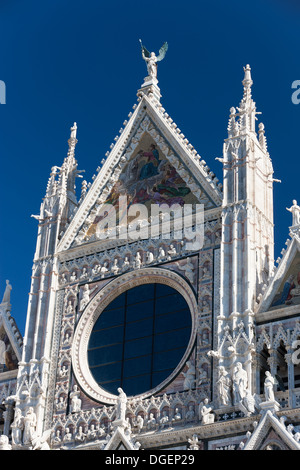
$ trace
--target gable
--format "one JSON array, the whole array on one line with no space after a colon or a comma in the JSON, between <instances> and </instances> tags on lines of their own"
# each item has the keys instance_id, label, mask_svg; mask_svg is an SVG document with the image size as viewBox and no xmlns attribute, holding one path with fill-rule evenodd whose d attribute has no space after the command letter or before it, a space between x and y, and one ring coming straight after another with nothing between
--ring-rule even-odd
<instances>
[{"instance_id":1,"label":"gable","mask_svg":"<svg viewBox=\"0 0 300 470\"><path fill-rule=\"evenodd\" d=\"M18 365L18 358L3 324L1 324L0 329L0 373L17 369Z\"/></svg>"},{"instance_id":2,"label":"gable","mask_svg":"<svg viewBox=\"0 0 300 470\"><path fill-rule=\"evenodd\" d=\"M196 204L202 201L208 208L213 207L212 203L204 193L200 192L192 180L191 184L194 188L189 187L188 183L182 178L176 169L167 158L157 144L152 136L147 132L144 133L127 164L126 164L103 204L111 206L115 209L116 222L118 226L126 223L130 224L135 219L135 215L130 215L129 209L134 206L140 204L144 206L147 214L151 215L151 208L152 204L160 206L165 205L169 207L177 205L182 207L186 204ZM93 221L87 229L83 240L90 240L90 237L97 233L97 224L101 227L104 225L103 206L100 206L100 213L95 216ZM124 198L126 208L120 210L120 198ZM198 197L193 193L192 188L196 192Z\"/></svg>"},{"instance_id":3,"label":"gable","mask_svg":"<svg viewBox=\"0 0 300 470\"><path fill-rule=\"evenodd\" d=\"M300 304L300 244L298 238L293 236L293 239L287 241L288 250L283 250L283 255L275 272L275 276L270 279L270 282L265 291L259 305L258 312L262 312L279 309L285 307L291 307Z\"/></svg>"},{"instance_id":4,"label":"gable","mask_svg":"<svg viewBox=\"0 0 300 470\"><path fill-rule=\"evenodd\" d=\"M249 436L248 440L242 450L299 450L300 446L293 436L287 429L283 423L271 410L268 410L262 414L259 424L255 428L253 433Z\"/></svg>"},{"instance_id":5,"label":"gable","mask_svg":"<svg viewBox=\"0 0 300 470\"><path fill-rule=\"evenodd\" d=\"M0 306L0 381L1 379L1 374L8 375L12 371L17 371L18 367L18 363L21 359L22 337L13 318L10 314L7 303L2 303Z\"/></svg>"},{"instance_id":6,"label":"gable","mask_svg":"<svg viewBox=\"0 0 300 470\"><path fill-rule=\"evenodd\" d=\"M212 209L222 204L221 190L216 183L215 176L212 172L208 173L205 162L201 162L190 144L180 137L179 131L157 110L146 96L140 102L123 132L112 149L90 189L86 195L58 246L58 252L69 248L72 244L77 245L88 242L96 233L95 225L99 222L99 211L105 202L116 206L120 195L128 196L128 206L137 203L149 205L153 202L157 204L177 204L196 203L204 204L205 209Z\"/></svg>"},{"instance_id":7,"label":"gable","mask_svg":"<svg viewBox=\"0 0 300 470\"><path fill-rule=\"evenodd\" d=\"M273 301L270 308L278 308L287 305L300 305L300 252L295 257L290 266L287 270L282 278L281 282Z\"/></svg>"}]
</instances>

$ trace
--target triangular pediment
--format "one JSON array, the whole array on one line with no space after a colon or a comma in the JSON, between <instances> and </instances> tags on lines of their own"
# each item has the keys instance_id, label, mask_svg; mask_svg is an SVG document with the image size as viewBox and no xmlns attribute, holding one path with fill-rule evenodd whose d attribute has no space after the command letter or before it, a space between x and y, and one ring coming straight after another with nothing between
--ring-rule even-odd
<instances>
[{"instance_id":1,"label":"triangular pediment","mask_svg":"<svg viewBox=\"0 0 300 470\"><path fill-rule=\"evenodd\" d=\"M284 252L274 276L267 287L262 298L259 306L258 313L264 312L270 310L275 310L280 308L296 306L300 304L300 241L298 237L294 235L292 239L287 242L288 247Z\"/></svg>"},{"instance_id":2,"label":"triangular pediment","mask_svg":"<svg viewBox=\"0 0 300 470\"><path fill-rule=\"evenodd\" d=\"M249 438L242 450L300 450L300 445L277 416L270 411L263 414L259 423Z\"/></svg>"},{"instance_id":3,"label":"triangular pediment","mask_svg":"<svg viewBox=\"0 0 300 470\"><path fill-rule=\"evenodd\" d=\"M18 363L21 359L21 351L22 339L14 320L10 315L10 311L7 304L3 303L0 306L0 381L3 374L9 373L12 371L17 371Z\"/></svg>"},{"instance_id":4,"label":"triangular pediment","mask_svg":"<svg viewBox=\"0 0 300 470\"><path fill-rule=\"evenodd\" d=\"M58 251L64 251L72 246L86 243L95 237L96 226L99 221L99 211L103 210L103 204L109 203L117 207L120 196L127 196L128 206L135 204L144 204L148 206L152 204L203 204L207 211L221 205L222 199L221 191L214 174L210 172L191 146L163 110L146 96L143 96L122 133L116 142L80 206L59 244Z\"/></svg>"},{"instance_id":5,"label":"triangular pediment","mask_svg":"<svg viewBox=\"0 0 300 470\"><path fill-rule=\"evenodd\" d=\"M138 450L139 446L138 446L133 442L131 438L130 433L126 433L126 431L121 427L117 427L108 441L105 446L103 450Z\"/></svg>"}]
</instances>

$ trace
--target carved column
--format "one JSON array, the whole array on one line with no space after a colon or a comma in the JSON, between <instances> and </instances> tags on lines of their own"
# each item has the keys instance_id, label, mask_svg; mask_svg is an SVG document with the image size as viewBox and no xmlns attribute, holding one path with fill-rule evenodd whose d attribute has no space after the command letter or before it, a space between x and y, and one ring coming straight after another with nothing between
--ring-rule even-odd
<instances>
[{"instance_id":1,"label":"carved column","mask_svg":"<svg viewBox=\"0 0 300 470\"><path fill-rule=\"evenodd\" d=\"M294 350L289 347L288 350L287 354L285 354L284 358L287 364L288 368L288 383L289 403L289 407L292 408L295 406L294 401L294 393L293 393L295 386L294 369L294 365L292 359L292 357Z\"/></svg>"}]
</instances>

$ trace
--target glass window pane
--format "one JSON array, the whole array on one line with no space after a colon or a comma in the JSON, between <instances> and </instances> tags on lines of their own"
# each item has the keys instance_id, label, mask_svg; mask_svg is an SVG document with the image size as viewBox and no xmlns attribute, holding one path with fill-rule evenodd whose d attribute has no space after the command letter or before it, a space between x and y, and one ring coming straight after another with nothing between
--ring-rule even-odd
<instances>
[{"instance_id":1,"label":"glass window pane","mask_svg":"<svg viewBox=\"0 0 300 470\"><path fill-rule=\"evenodd\" d=\"M119 308L121 309L116 309L109 311L105 309L100 315L93 329L95 331L100 329L109 328L113 326L122 325L123 325L124 321L125 309L123 308Z\"/></svg>"},{"instance_id":2,"label":"glass window pane","mask_svg":"<svg viewBox=\"0 0 300 470\"><path fill-rule=\"evenodd\" d=\"M186 329L170 331L170 332L159 334L154 337L154 352L158 352L176 348L179 347L186 347L188 343L190 335L190 328L186 328Z\"/></svg>"},{"instance_id":3,"label":"glass window pane","mask_svg":"<svg viewBox=\"0 0 300 470\"><path fill-rule=\"evenodd\" d=\"M124 293L115 298L106 308L105 310L110 310L123 307L125 306L126 294L126 292L124 292Z\"/></svg>"},{"instance_id":4,"label":"glass window pane","mask_svg":"<svg viewBox=\"0 0 300 470\"><path fill-rule=\"evenodd\" d=\"M153 371L159 371L166 370L172 368L173 370L177 366L184 354L185 350L185 348L181 348L179 349L173 350L171 351L161 352L154 354L153 361Z\"/></svg>"},{"instance_id":5,"label":"glass window pane","mask_svg":"<svg viewBox=\"0 0 300 470\"><path fill-rule=\"evenodd\" d=\"M124 331L124 327L122 326L118 326L120 327L116 327L99 331L93 331L90 337L89 346L88 344L88 349L91 349L107 345L116 343L123 342Z\"/></svg>"},{"instance_id":6,"label":"glass window pane","mask_svg":"<svg viewBox=\"0 0 300 470\"><path fill-rule=\"evenodd\" d=\"M100 381L99 385L104 389L110 393L117 395L118 395L118 391L117 391L120 386L121 388L121 381L119 380L115 381L101 383Z\"/></svg>"},{"instance_id":7,"label":"glass window pane","mask_svg":"<svg viewBox=\"0 0 300 470\"><path fill-rule=\"evenodd\" d=\"M119 363L117 363L101 366L91 368L91 372L92 372L94 378L98 383L103 382L115 380L119 380L121 376L122 364L120 361Z\"/></svg>"},{"instance_id":8,"label":"glass window pane","mask_svg":"<svg viewBox=\"0 0 300 470\"><path fill-rule=\"evenodd\" d=\"M190 311L182 310L178 312L171 313L157 317L155 321L155 333L160 333L168 331L173 329L189 327L191 323Z\"/></svg>"},{"instance_id":9,"label":"glass window pane","mask_svg":"<svg viewBox=\"0 0 300 470\"><path fill-rule=\"evenodd\" d=\"M152 336L151 336L144 338L127 342L125 342L124 351L124 359L129 359L135 357L144 355L151 354L152 350Z\"/></svg>"},{"instance_id":10,"label":"glass window pane","mask_svg":"<svg viewBox=\"0 0 300 470\"><path fill-rule=\"evenodd\" d=\"M152 381L151 388L153 388L157 386L167 378L173 371L173 369L169 369L162 372L154 372L152 375Z\"/></svg>"},{"instance_id":11,"label":"glass window pane","mask_svg":"<svg viewBox=\"0 0 300 470\"><path fill-rule=\"evenodd\" d=\"M127 303L128 305L134 303L140 302L142 300L149 300L154 298L154 284L145 284L131 289L127 291Z\"/></svg>"},{"instance_id":12,"label":"glass window pane","mask_svg":"<svg viewBox=\"0 0 300 470\"><path fill-rule=\"evenodd\" d=\"M90 367L105 364L111 362L123 361L122 360L123 349L123 345L121 342L120 344L99 348L93 349L88 351L88 361Z\"/></svg>"},{"instance_id":13,"label":"glass window pane","mask_svg":"<svg viewBox=\"0 0 300 470\"><path fill-rule=\"evenodd\" d=\"M156 315L164 314L170 312L188 308L187 304L184 298L178 293L177 293L170 296L164 297L157 299L156 300L155 307L155 311Z\"/></svg>"},{"instance_id":14,"label":"glass window pane","mask_svg":"<svg viewBox=\"0 0 300 470\"><path fill-rule=\"evenodd\" d=\"M132 378L128 378L124 379L122 386L124 390L128 396L136 395L145 392L146 390L150 390L151 386L151 378L150 374L146 375L145 375Z\"/></svg>"},{"instance_id":15,"label":"glass window pane","mask_svg":"<svg viewBox=\"0 0 300 470\"><path fill-rule=\"evenodd\" d=\"M162 284L156 284L156 297L160 297L170 295L175 293L174 289L169 286Z\"/></svg>"},{"instance_id":16,"label":"glass window pane","mask_svg":"<svg viewBox=\"0 0 300 470\"><path fill-rule=\"evenodd\" d=\"M123 372L124 379L125 378L137 376L143 374L150 374L151 370L151 355L147 355L149 356L144 356L124 361Z\"/></svg>"},{"instance_id":17,"label":"glass window pane","mask_svg":"<svg viewBox=\"0 0 300 470\"><path fill-rule=\"evenodd\" d=\"M142 319L148 317L153 316L153 309L154 311L153 301L145 301L147 302L142 302L127 306L126 315L126 322L130 322Z\"/></svg>"},{"instance_id":18,"label":"glass window pane","mask_svg":"<svg viewBox=\"0 0 300 470\"><path fill-rule=\"evenodd\" d=\"M152 334L153 326L153 319L151 318L132 323L130 323L126 325L125 336L125 341L130 340L148 336Z\"/></svg>"}]
</instances>

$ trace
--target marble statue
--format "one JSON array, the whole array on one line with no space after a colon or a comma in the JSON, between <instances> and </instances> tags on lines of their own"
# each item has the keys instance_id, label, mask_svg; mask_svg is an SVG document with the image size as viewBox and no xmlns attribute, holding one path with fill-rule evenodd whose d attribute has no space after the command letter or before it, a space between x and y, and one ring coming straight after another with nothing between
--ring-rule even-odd
<instances>
[{"instance_id":1,"label":"marble statue","mask_svg":"<svg viewBox=\"0 0 300 470\"><path fill-rule=\"evenodd\" d=\"M288 211L292 213L292 218L293 216L292 223L293 226L300 225L300 208L297 204L297 201L295 200L293 200L293 204L290 208L286 208Z\"/></svg>"},{"instance_id":2,"label":"marble statue","mask_svg":"<svg viewBox=\"0 0 300 470\"><path fill-rule=\"evenodd\" d=\"M200 403L199 408L199 414L201 422L203 425L214 423L215 416L214 415L212 412L213 410L212 406L208 405L209 401L208 398L205 398L203 402Z\"/></svg>"},{"instance_id":3,"label":"marble statue","mask_svg":"<svg viewBox=\"0 0 300 470\"><path fill-rule=\"evenodd\" d=\"M189 405L188 410L186 414L186 417L185 418L187 422L193 421L195 418L195 413L194 409L192 405Z\"/></svg>"},{"instance_id":4,"label":"marble statue","mask_svg":"<svg viewBox=\"0 0 300 470\"><path fill-rule=\"evenodd\" d=\"M162 412L162 416L159 421L160 427L162 429L163 429L168 426L169 426L169 417L166 411L165 410Z\"/></svg>"},{"instance_id":5,"label":"marble statue","mask_svg":"<svg viewBox=\"0 0 300 470\"><path fill-rule=\"evenodd\" d=\"M217 387L220 404L224 406L228 406L231 405L231 389L232 381L230 376L228 372L226 371L224 366L220 366L219 369L219 377L217 381Z\"/></svg>"},{"instance_id":6,"label":"marble statue","mask_svg":"<svg viewBox=\"0 0 300 470\"><path fill-rule=\"evenodd\" d=\"M150 251L149 250L146 254L146 264L151 264L154 260L154 256L152 252Z\"/></svg>"},{"instance_id":7,"label":"marble statue","mask_svg":"<svg viewBox=\"0 0 300 470\"><path fill-rule=\"evenodd\" d=\"M196 370L194 365L193 365L191 361L187 361L186 365L188 368L186 372L182 372L182 374L184 377L184 385L183 383L184 390L188 390L192 389L195 385Z\"/></svg>"},{"instance_id":8,"label":"marble statue","mask_svg":"<svg viewBox=\"0 0 300 470\"><path fill-rule=\"evenodd\" d=\"M26 445L32 445L32 442L35 436L36 430L36 428L37 418L35 413L33 407L30 407L27 412L24 418L24 425L23 440L23 444Z\"/></svg>"},{"instance_id":9,"label":"marble statue","mask_svg":"<svg viewBox=\"0 0 300 470\"><path fill-rule=\"evenodd\" d=\"M149 416L147 423L147 428L148 430L153 429L156 427L156 419L153 413L150 413Z\"/></svg>"},{"instance_id":10,"label":"marble statue","mask_svg":"<svg viewBox=\"0 0 300 470\"><path fill-rule=\"evenodd\" d=\"M194 281L194 266L192 262L191 263L190 258L187 258L186 261L187 262L183 265L182 265L178 262L177 261L176 265L178 269L183 271L185 276L190 282L192 285Z\"/></svg>"},{"instance_id":11,"label":"marble statue","mask_svg":"<svg viewBox=\"0 0 300 470\"><path fill-rule=\"evenodd\" d=\"M125 271L129 269L130 265L130 263L127 256L124 259L124 261L122 267L122 271Z\"/></svg>"},{"instance_id":12,"label":"marble statue","mask_svg":"<svg viewBox=\"0 0 300 470\"><path fill-rule=\"evenodd\" d=\"M233 385L234 404L237 404L243 400L243 399L247 394L248 379L247 372L243 369L242 365L239 361L234 368L232 377Z\"/></svg>"},{"instance_id":13,"label":"marble statue","mask_svg":"<svg viewBox=\"0 0 300 470\"><path fill-rule=\"evenodd\" d=\"M265 375L264 388L265 400L268 401L275 401L274 390L274 386L276 382L274 378L269 371L266 371Z\"/></svg>"},{"instance_id":14,"label":"marble statue","mask_svg":"<svg viewBox=\"0 0 300 470\"><path fill-rule=\"evenodd\" d=\"M20 446L22 443L22 436L24 428L24 418L20 409L16 407L14 420L11 425L12 431L12 444L15 448L15 446Z\"/></svg>"},{"instance_id":15,"label":"marble statue","mask_svg":"<svg viewBox=\"0 0 300 470\"><path fill-rule=\"evenodd\" d=\"M111 272L115 275L117 275L119 273L120 269L118 265L118 260L117 257L114 261L114 262L111 268Z\"/></svg>"},{"instance_id":16,"label":"marble statue","mask_svg":"<svg viewBox=\"0 0 300 470\"><path fill-rule=\"evenodd\" d=\"M192 438L189 438L188 440L189 445L190 443L189 450L199 450L199 442L197 434L193 434Z\"/></svg>"},{"instance_id":17,"label":"marble statue","mask_svg":"<svg viewBox=\"0 0 300 470\"><path fill-rule=\"evenodd\" d=\"M127 401L127 397L125 393L121 387L119 387L118 390L119 395L118 397L116 411L116 420L126 421L126 413Z\"/></svg>"},{"instance_id":18,"label":"marble statue","mask_svg":"<svg viewBox=\"0 0 300 470\"><path fill-rule=\"evenodd\" d=\"M1 435L0 438L0 450L12 450L12 446L9 444L9 440L8 436L4 435Z\"/></svg>"},{"instance_id":19,"label":"marble statue","mask_svg":"<svg viewBox=\"0 0 300 470\"><path fill-rule=\"evenodd\" d=\"M159 51L159 55L158 56L153 52L150 53L143 45L141 39L140 41L142 53L142 56L145 61L147 66L148 76L152 78L157 78L157 62L161 61L164 58L168 48L168 46L167 42L165 42Z\"/></svg>"},{"instance_id":20,"label":"marble statue","mask_svg":"<svg viewBox=\"0 0 300 470\"><path fill-rule=\"evenodd\" d=\"M93 293L98 287L99 286L96 286L92 289L90 289L88 284L85 284L83 288L83 290L82 299L81 299L79 311L83 311L89 302L90 301L90 297Z\"/></svg>"},{"instance_id":21,"label":"marble statue","mask_svg":"<svg viewBox=\"0 0 300 470\"><path fill-rule=\"evenodd\" d=\"M140 415L138 415L136 419L136 426L139 434L141 432L144 425L144 420L142 416Z\"/></svg>"},{"instance_id":22,"label":"marble statue","mask_svg":"<svg viewBox=\"0 0 300 470\"><path fill-rule=\"evenodd\" d=\"M71 403L70 409L71 413L75 413L81 411L81 404L82 402L80 398L80 392L77 385L75 384L73 388L73 392L70 393L70 397Z\"/></svg>"}]
</instances>

